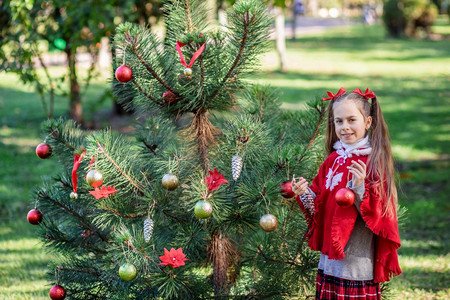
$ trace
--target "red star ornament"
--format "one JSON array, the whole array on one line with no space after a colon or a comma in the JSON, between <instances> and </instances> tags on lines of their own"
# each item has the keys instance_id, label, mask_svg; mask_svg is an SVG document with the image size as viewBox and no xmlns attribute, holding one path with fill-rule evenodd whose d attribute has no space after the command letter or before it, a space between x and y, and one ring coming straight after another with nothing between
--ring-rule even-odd
<instances>
[{"instance_id":1,"label":"red star ornament","mask_svg":"<svg viewBox=\"0 0 450 300\"><path fill-rule=\"evenodd\" d=\"M112 186L106 187L107 186L102 186L100 190L97 186L94 191L89 191L90 194L94 196L97 200L103 198L108 197L109 195L117 192L117 190L115 190L115 186L111 187Z\"/></svg>"},{"instance_id":2,"label":"red star ornament","mask_svg":"<svg viewBox=\"0 0 450 300\"><path fill-rule=\"evenodd\" d=\"M186 265L184 261L188 260L189 261L190 260L186 258L184 253L182 252L182 248L177 249L177 250L173 248L169 251L165 248L164 249L165 254L164 255L159 257L162 262L158 264L160 265L173 266L171 267L175 268Z\"/></svg>"},{"instance_id":3,"label":"red star ornament","mask_svg":"<svg viewBox=\"0 0 450 300\"><path fill-rule=\"evenodd\" d=\"M216 170L218 169L214 169L214 171L209 170L210 176L205 178L206 179L206 183L210 192L211 192L217 189L223 184L229 182L224 178L223 174L221 174Z\"/></svg>"}]
</instances>

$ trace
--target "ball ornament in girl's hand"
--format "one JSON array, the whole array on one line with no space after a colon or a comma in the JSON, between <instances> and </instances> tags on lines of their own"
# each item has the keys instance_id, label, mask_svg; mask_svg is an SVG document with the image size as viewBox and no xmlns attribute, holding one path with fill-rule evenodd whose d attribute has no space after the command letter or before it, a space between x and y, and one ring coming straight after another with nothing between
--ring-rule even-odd
<instances>
[{"instance_id":1,"label":"ball ornament in girl's hand","mask_svg":"<svg viewBox=\"0 0 450 300\"><path fill-rule=\"evenodd\" d=\"M115 74L116 79L120 82L124 83L129 82L132 78L133 74L131 68L125 65L123 65L116 69Z\"/></svg>"},{"instance_id":2,"label":"ball ornament in girl's hand","mask_svg":"<svg viewBox=\"0 0 450 300\"><path fill-rule=\"evenodd\" d=\"M285 198L292 198L296 195L295 194L292 189L292 182L290 181L284 181L280 186L280 191L281 195Z\"/></svg>"},{"instance_id":3,"label":"ball ornament in girl's hand","mask_svg":"<svg viewBox=\"0 0 450 300\"><path fill-rule=\"evenodd\" d=\"M98 171L93 169L88 172L86 176L86 180L88 184L95 188L100 186L103 182L103 177L102 173Z\"/></svg>"},{"instance_id":4,"label":"ball ornament in girl's hand","mask_svg":"<svg viewBox=\"0 0 450 300\"><path fill-rule=\"evenodd\" d=\"M165 174L162 179L162 186L166 189L170 191L174 190L178 187L179 181L177 176L173 174L169 173L167 174Z\"/></svg>"},{"instance_id":5,"label":"ball ornament in girl's hand","mask_svg":"<svg viewBox=\"0 0 450 300\"><path fill-rule=\"evenodd\" d=\"M197 217L201 219L205 219L209 218L212 214L213 210L213 208L210 202L201 200L197 202L194 208L194 212Z\"/></svg>"},{"instance_id":6,"label":"ball ornament in girl's hand","mask_svg":"<svg viewBox=\"0 0 450 300\"><path fill-rule=\"evenodd\" d=\"M43 219L43 215L40 210L35 209L33 209L28 212L27 217L28 222L33 225L37 225L41 223Z\"/></svg>"},{"instance_id":7,"label":"ball ornament in girl's hand","mask_svg":"<svg viewBox=\"0 0 450 300\"><path fill-rule=\"evenodd\" d=\"M338 190L335 196L335 199L338 205L344 208L347 208L353 205L354 204L355 196L354 192L351 190L347 188L342 188Z\"/></svg>"},{"instance_id":8,"label":"ball ornament in girl's hand","mask_svg":"<svg viewBox=\"0 0 450 300\"><path fill-rule=\"evenodd\" d=\"M119 275L122 279L126 281L130 281L134 279L135 278L137 274L137 270L135 266L133 264L129 263L124 263L126 264L121 265L119 269Z\"/></svg>"},{"instance_id":9,"label":"ball ornament in girl's hand","mask_svg":"<svg viewBox=\"0 0 450 300\"><path fill-rule=\"evenodd\" d=\"M52 153L52 149L49 144L44 143L40 143L36 148L36 154L39 158L44 159L46 159L50 157Z\"/></svg>"},{"instance_id":10,"label":"ball ornament in girl's hand","mask_svg":"<svg viewBox=\"0 0 450 300\"><path fill-rule=\"evenodd\" d=\"M66 291L65 290L62 286L58 285L54 285L50 290L49 295L52 300L60 300L64 299L66 295Z\"/></svg>"},{"instance_id":11,"label":"ball ornament in girl's hand","mask_svg":"<svg viewBox=\"0 0 450 300\"><path fill-rule=\"evenodd\" d=\"M260 223L259 221L260 226L263 230L267 232L271 232L275 230L277 228L278 222L277 218L272 214L264 214L260 219Z\"/></svg>"}]
</instances>

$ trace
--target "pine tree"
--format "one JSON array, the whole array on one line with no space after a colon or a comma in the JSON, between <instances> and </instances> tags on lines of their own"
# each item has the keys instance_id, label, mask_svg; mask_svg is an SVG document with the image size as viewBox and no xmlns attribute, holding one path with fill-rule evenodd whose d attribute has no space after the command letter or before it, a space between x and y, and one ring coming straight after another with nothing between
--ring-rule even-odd
<instances>
[{"instance_id":1,"label":"pine tree","mask_svg":"<svg viewBox=\"0 0 450 300\"><path fill-rule=\"evenodd\" d=\"M136 135L121 135L113 131L84 132L71 122L60 120L47 121L44 126L47 143L61 163L64 171L46 180L35 192L35 206L44 215L39 227L43 243L55 253L56 258L50 272L57 284L63 287L71 299L246 299L279 298L304 295L313 288L314 277L318 256L307 249L304 235L308 226L292 195L280 194L280 185L298 174L311 178L324 154L317 148L325 105L318 99L311 100L303 110L293 112L280 109L277 92L266 86L253 85L247 79L257 67L258 56L268 48L271 20L264 6L258 0L240 0L228 12L228 28L211 29L204 19L206 8L201 0L168 1L165 7L167 31L163 41L147 28L126 23L119 26L114 41L117 57L116 66L124 65L132 70L132 76L123 73L115 83L114 91L118 98L137 113ZM185 57L186 66L179 61Z\"/></svg>"}]
</instances>

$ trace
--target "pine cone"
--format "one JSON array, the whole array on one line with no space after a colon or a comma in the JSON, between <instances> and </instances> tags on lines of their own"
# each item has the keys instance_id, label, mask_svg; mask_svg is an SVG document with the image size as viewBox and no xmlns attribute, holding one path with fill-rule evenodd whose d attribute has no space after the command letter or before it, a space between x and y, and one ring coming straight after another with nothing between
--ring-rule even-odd
<instances>
[{"instance_id":1,"label":"pine cone","mask_svg":"<svg viewBox=\"0 0 450 300\"><path fill-rule=\"evenodd\" d=\"M236 152L236 155L232 157L232 170L233 180L235 180L235 181L239 178L243 165L243 160Z\"/></svg>"},{"instance_id":2,"label":"pine cone","mask_svg":"<svg viewBox=\"0 0 450 300\"><path fill-rule=\"evenodd\" d=\"M150 218L148 218L144 220L144 236L145 242L149 242L153 233L154 221Z\"/></svg>"}]
</instances>

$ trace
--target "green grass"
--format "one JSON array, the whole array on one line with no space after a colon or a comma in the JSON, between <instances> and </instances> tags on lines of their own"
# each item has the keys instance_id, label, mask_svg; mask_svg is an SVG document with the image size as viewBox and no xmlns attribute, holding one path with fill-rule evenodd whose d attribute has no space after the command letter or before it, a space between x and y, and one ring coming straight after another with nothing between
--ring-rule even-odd
<instances>
[{"instance_id":1,"label":"green grass","mask_svg":"<svg viewBox=\"0 0 450 300\"><path fill-rule=\"evenodd\" d=\"M336 91L342 86L348 89L369 87L376 92L389 127L398 170L400 189L400 203L408 209L401 228L402 246L398 252L403 274L393 279L390 286L394 299L446 299L450 297L448 212L449 208L448 199L450 192L449 172L450 120L450 94L449 90L450 40L400 40L386 39L384 31L380 26L367 27L355 26L302 37L294 43L288 42L288 71L284 73L277 72L277 58L274 52L267 54L262 60L263 70L252 77L253 81L268 83L280 89L280 96L284 109L302 109L304 102L316 96L325 96L325 90ZM0 299L47 299L51 282L46 281L47 264L51 256L42 249L34 234L36 228L26 222L26 212L33 207L31 196L33 187L40 184L43 176L51 176L60 166L55 160L39 160L34 153L35 146L43 140L38 126L44 117L40 102L30 87L24 87L14 75L0 74L0 247ZM96 107L95 100L108 86L105 78L99 78L88 91L85 107ZM69 103L65 98L57 97L55 116L66 115ZM447 23L439 23L439 31L448 33L450 27ZM91 120L94 113L86 111L86 119ZM104 110L111 104L104 103L99 107Z\"/></svg>"}]
</instances>

